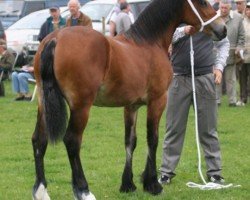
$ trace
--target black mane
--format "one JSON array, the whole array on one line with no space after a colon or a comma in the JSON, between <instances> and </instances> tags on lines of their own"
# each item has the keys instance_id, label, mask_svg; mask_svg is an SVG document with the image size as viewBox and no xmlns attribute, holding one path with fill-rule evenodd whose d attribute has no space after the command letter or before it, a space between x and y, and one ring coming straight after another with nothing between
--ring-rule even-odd
<instances>
[{"instance_id":1,"label":"black mane","mask_svg":"<svg viewBox=\"0 0 250 200\"><path fill-rule=\"evenodd\" d=\"M138 18L128 31L124 34L128 38L134 39L133 40L138 43L143 43L141 42L146 41L150 43L154 42L165 33L171 21L176 18L177 15L179 15L183 4L183 0L153 0L144 10L139 16Z\"/></svg>"}]
</instances>

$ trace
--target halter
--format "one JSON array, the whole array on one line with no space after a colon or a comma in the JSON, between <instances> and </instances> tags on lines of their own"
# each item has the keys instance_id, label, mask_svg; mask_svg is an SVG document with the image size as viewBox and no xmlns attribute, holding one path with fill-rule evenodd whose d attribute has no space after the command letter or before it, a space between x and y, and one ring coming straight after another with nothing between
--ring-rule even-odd
<instances>
[{"instance_id":1,"label":"halter","mask_svg":"<svg viewBox=\"0 0 250 200\"><path fill-rule=\"evenodd\" d=\"M193 11L200 21L201 23L201 27L199 31L201 31L199 32L203 31L204 27L212 22L219 17L220 17L220 13L218 11L217 14L215 16L208 20L209 21L204 22L199 13L195 7L191 0L187 0Z\"/></svg>"}]
</instances>

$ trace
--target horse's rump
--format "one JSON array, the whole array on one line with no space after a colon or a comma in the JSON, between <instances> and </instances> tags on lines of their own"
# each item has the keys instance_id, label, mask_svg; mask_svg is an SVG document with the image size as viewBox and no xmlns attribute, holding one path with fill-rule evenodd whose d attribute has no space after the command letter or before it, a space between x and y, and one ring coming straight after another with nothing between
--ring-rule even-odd
<instances>
[{"instance_id":1,"label":"horse's rump","mask_svg":"<svg viewBox=\"0 0 250 200\"><path fill-rule=\"evenodd\" d=\"M56 79L59 80L58 82L61 89L64 93L66 99L72 99L68 102L72 105L76 105L79 102L87 99L93 101L95 97L96 92L104 78L109 66L109 44L106 39L103 35L96 31L91 29L80 27L72 27L66 28L62 30L57 34L56 39L57 43L54 54L54 70ZM74 99L74 102L71 100Z\"/></svg>"}]
</instances>

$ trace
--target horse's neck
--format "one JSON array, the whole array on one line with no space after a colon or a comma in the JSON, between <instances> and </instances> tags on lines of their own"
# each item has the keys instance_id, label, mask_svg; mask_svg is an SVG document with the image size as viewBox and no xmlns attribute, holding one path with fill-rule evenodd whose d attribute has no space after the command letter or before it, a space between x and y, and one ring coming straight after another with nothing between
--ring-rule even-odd
<instances>
[{"instance_id":1,"label":"horse's neck","mask_svg":"<svg viewBox=\"0 0 250 200\"><path fill-rule=\"evenodd\" d=\"M173 35L177 26L177 23L173 23L175 24L170 25L167 30L165 35L163 35L165 36L161 38L160 41L159 41L162 47L166 52L167 54L168 52L170 44L171 46Z\"/></svg>"}]
</instances>

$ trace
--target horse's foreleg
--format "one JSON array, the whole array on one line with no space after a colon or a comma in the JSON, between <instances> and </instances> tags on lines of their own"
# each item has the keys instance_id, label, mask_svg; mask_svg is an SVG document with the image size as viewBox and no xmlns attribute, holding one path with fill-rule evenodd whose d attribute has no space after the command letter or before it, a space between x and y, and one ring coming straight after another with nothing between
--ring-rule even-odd
<instances>
[{"instance_id":1,"label":"horse's foreleg","mask_svg":"<svg viewBox=\"0 0 250 200\"><path fill-rule=\"evenodd\" d=\"M45 133L45 126L44 119L41 113L38 109L37 121L35 130L32 137L32 141L34 157L35 161L36 177L36 181L33 188L33 199L36 200L50 200L50 197L48 196L47 189L47 185L44 172L44 157L46 150L48 142L48 139L46 134Z\"/></svg>"},{"instance_id":2,"label":"horse's foreleg","mask_svg":"<svg viewBox=\"0 0 250 200\"><path fill-rule=\"evenodd\" d=\"M71 110L69 122L65 137L64 136L64 141L67 151L72 171L72 184L74 195L76 200L95 200L95 198L93 194L89 192L88 184L83 171L80 158L80 149L82 140L82 136L84 129L86 126L88 119L90 106L86 106L83 108L79 108L76 110Z\"/></svg>"},{"instance_id":3,"label":"horse's foreleg","mask_svg":"<svg viewBox=\"0 0 250 200\"><path fill-rule=\"evenodd\" d=\"M133 181L132 162L133 154L134 150L136 147L136 140L137 142L136 133L136 129L137 111L138 107L131 106L129 107L125 107L124 111L125 131L125 141L126 157L126 161L123 174L122 177L122 183L120 188L120 192L128 192L135 191L136 187Z\"/></svg>"},{"instance_id":4,"label":"horse's foreleg","mask_svg":"<svg viewBox=\"0 0 250 200\"><path fill-rule=\"evenodd\" d=\"M158 129L159 123L161 116L166 104L166 99L165 95L160 98L153 101L149 102L148 106L147 115L147 135L148 151L148 155L145 169L143 175L143 184L144 190L149 192L150 193L156 195L162 192L162 187L158 182L157 178L156 165L156 154L158 143Z\"/></svg>"}]
</instances>

